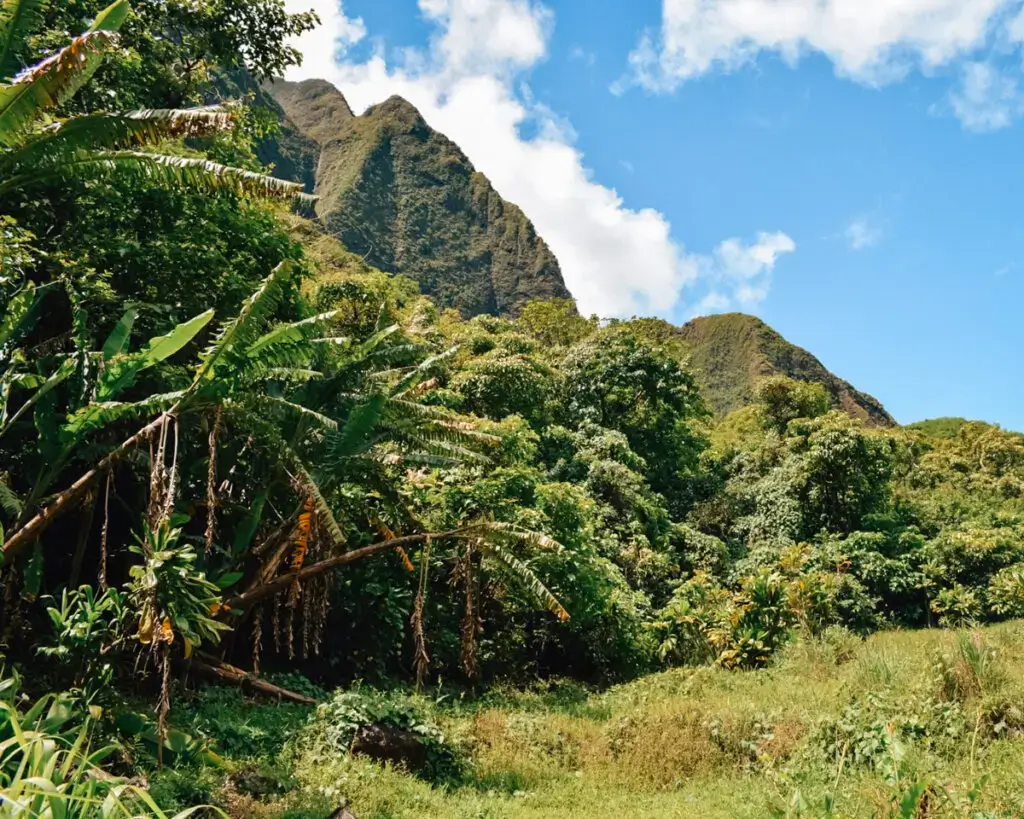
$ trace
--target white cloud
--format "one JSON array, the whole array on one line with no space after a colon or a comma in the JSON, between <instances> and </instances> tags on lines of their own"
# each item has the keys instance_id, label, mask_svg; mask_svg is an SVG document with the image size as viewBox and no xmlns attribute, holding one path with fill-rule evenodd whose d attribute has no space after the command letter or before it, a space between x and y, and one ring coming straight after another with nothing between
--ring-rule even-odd
<instances>
[{"instance_id":1,"label":"white cloud","mask_svg":"<svg viewBox=\"0 0 1024 819\"><path fill-rule=\"evenodd\" d=\"M500 68L518 68L530 66L545 56L547 36L553 21L553 14L543 6L530 0L419 0L419 7L428 20L438 25L442 32L435 42L435 47L446 69L460 74L470 71L490 71Z\"/></svg>"},{"instance_id":2,"label":"white cloud","mask_svg":"<svg viewBox=\"0 0 1024 819\"><path fill-rule=\"evenodd\" d=\"M763 234L752 248L733 240L722 244L723 259L690 254L673 237L666 216L652 209L629 209L615 191L596 182L576 144L570 123L533 99L520 74L547 56L547 44L554 22L551 12L534 0L418 0L423 15L437 27L429 49L407 52L397 65L380 50L364 62L345 56L344 47L354 41L350 34L341 40L341 50L331 46L333 35L318 34L299 41L308 61L289 78L322 77L337 84L357 112L396 93L411 102L431 125L454 140L505 197L521 206L559 259L567 284L584 312L613 317L646 314L670 316L677 312L684 288L701 280L720 282L730 298L755 307L766 291L777 255L794 249L779 238L783 234ZM292 9L307 8L311 1L339 32L366 31L360 22L348 19L334 0L287 0ZM741 268L753 272L742 285L729 271Z\"/></svg>"},{"instance_id":3,"label":"white cloud","mask_svg":"<svg viewBox=\"0 0 1024 819\"><path fill-rule=\"evenodd\" d=\"M869 217L863 216L855 219L847 226L844 232L844 236L850 248L854 250L861 250L874 246L882 240L884 233L883 229Z\"/></svg>"},{"instance_id":4,"label":"white cloud","mask_svg":"<svg viewBox=\"0 0 1024 819\"><path fill-rule=\"evenodd\" d=\"M793 239L784 233L759 233L755 244L748 244L738 239L729 239L719 244L711 256L700 260L704 275L714 288L705 298L701 305L705 311L718 311L737 306L748 311L756 309L768 295L775 266L780 256L795 252L797 246Z\"/></svg>"},{"instance_id":5,"label":"white cloud","mask_svg":"<svg viewBox=\"0 0 1024 819\"><path fill-rule=\"evenodd\" d=\"M767 53L775 53L792 64L811 52L823 55L833 63L837 74L874 87L899 80L912 70L930 71L976 59L979 51L996 53L1015 43L1024 43L1024 11L1019 0L664 0L660 33L646 33L630 57L630 72L612 88L618 93L635 84L653 91L671 91L683 82L714 70L733 71ZM1020 110L1014 103L1017 88L984 63L966 62L961 89L950 96L950 110L971 130L991 130L1009 125Z\"/></svg>"},{"instance_id":6,"label":"white cloud","mask_svg":"<svg viewBox=\"0 0 1024 819\"><path fill-rule=\"evenodd\" d=\"M1024 108L1024 103L1015 78L1006 75L990 64L979 62L969 62L963 66L959 88L950 93L949 102L954 113L968 130L983 132L998 130L1009 126Z\"/></svg>"},{"instance_id":7,"label":"white cloud","mask_svg":"<svg viewBox=\"0 0 1024 819\"><path fill-rule=\"evenodd\" d=\"M661 35L657 41L647 35L631 57L635 81L652 88L665 89L715 68L732 70L754 59L762 51L776 52L791 62L810 51L825 54L842 74L873 85L901 77L911 66L936 67L972 50L984 40L998 13L1019 0L664 0Z\"/></svg>"},{"instance_id":8,"label":"white cloud","mask_svg":"<svg viewBox=\"0 0 1024 819\"><path fill-rule=\"evenodd\" d=\"M324 72L334 65L335 58L342 55L348 48L364 39L368 33L361 18L349 18L344 14L340 3L332 0L285 0L286 10L290 13L296 13L315 10L320 18L321 25L303 36L300 43L304 58L302 72L305 77L322 77Z\"/></svg>"}]
</instances>

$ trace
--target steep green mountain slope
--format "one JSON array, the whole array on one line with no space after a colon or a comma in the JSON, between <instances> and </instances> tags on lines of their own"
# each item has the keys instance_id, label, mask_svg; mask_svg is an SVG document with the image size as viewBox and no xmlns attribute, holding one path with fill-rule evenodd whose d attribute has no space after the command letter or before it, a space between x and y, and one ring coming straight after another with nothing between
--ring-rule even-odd
<instances>
[{"instance_id":1,"label":"steep green mountain slope","mask_svg":"<svg viewBox=\"0 0 1024 819\"><path fill-rule=\"evenodd\" d=\"M836 407L878 426L892 426L896 423L878 400L858 390L832 373L812 354L792 344L758 318L743 314L725 314L698 318L678 329L677 336L683 343L709 406L720 417L752 402L754 385L763 377L780 374L804 381L821 383L829 390Z\"/></svg>"},{"instance_id":2,"label":"steep green mountain slope","mask_svg":"<svg viewBox=\"0 0 1024 819\"><path fill-rule=\"evenodd\" d=\"M569 298L557 260L521 209L503 200L483 174L477 172L458 146L429 126L415 108L397 96L355 117L339 91L325 81L311 80L296 84L277 81L267 89L283 114L283 130L290 137L295 131L317 151L316 191L320 198L317 211L327 230L375 268L409 276L443 307L455 307L465 314L515 314L530 299Z\"/></svg>"}]
</instances>

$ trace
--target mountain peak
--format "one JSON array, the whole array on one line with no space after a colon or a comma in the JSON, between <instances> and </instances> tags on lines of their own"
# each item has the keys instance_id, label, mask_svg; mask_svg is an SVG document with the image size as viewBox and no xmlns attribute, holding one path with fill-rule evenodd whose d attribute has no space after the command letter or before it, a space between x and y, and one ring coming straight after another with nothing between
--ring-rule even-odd
<instances>
[{"instance_id":1,"label":"mountain peak","mask_svg":"<svg viewBox=\"0 0 1024 819\"><path fill-rule=\"evenodd\" d=\"M316 153L315 191L319 197L317 213L328 232L374 267L413 278L441 307L455 307L465 316L484 314L515 314L531 299L569 298L557 259L521 209L504 200L455 143L430 127L412 103L395 95L355 117L340 91L324 81L313 80L300 83L274 82L268 89L307 147L311 142Z\"/></svg>"},{"instance_id":2,"label":"mountain peak","mask_svg":"<svg viewBox=\"0 0 1024 819\"><path fill-rule=\"evenodd\" d=\"M307 136L318 142L328 141L345 122L354 118L354 114L345 97L335 86L324 80L310 79L295 83L277 79L269 84L269 92L281 107L288 118Z\"/></svg>"},{"instance_id":3,"label":"mountain peak","mask_svg":"<svg viewBox=\"0 0 1024 819\"><path fill-rule=\"evenodd\" d=\"M366 111L366 116L383 116L398 119L411 125L421 123L425 124L425 121L418 109L406 99L398 95L393 95L383 102L372 106Z\"/></svg>"},{"instance_id":4,"label":"mountain peak","mask_svg":"<svg viewBox=\"0 0 1024 819\"><path fill-rule=\"evenodd\" d=\"M740 313L728 313L697 318L678 329L678 335L685 342L708 404L717 415L722 416L751 402L756 383L764 377L781 374L798 380L822 384L831 394L834 406L873 425L886 427L895 426L896 422L877 399L858 390L832 373L811 353L791 343L758 317Z\"/></svg>"}]
</instances>

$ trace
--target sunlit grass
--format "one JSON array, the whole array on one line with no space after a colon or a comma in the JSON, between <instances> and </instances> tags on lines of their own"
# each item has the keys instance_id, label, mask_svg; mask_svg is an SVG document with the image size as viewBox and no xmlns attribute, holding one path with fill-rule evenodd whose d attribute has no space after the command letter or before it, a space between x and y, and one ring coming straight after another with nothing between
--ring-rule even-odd
<instances>
[{"instance_id":1,"label":"sunlit grass","mask_svg":"<svg viewBox=\"0 0 1024 819\"><path fill-rule=\"evenodd\" d=\"M788 645L769 669L742 673L709 668L671 670L602 692L588 693L570 682L531 692L494 692L483 701L442 705L441 716L447 734L462 747L470 762L464 779L441 788L402 772L344 758L303 762L301 752L295 772L302 787L278 804L245 808L252 816L316 817L345 800L360 819L397 819L407 817L543 817L590 818L824 816L830 803L835 817L899 816L900 797L917 781L929 784L929 816L1018 816L1024 811L1024 634L1024 624L1010 623L960 635L939 631L879 633L865 641L840 633ZM845 754L837 761L822 750L821 729L874 695L895 709L952 711L959 734L933 737L927 725L919 738L909 737L871 764L854 765ZM982 781L981 795L969 806L968 795ZM875 728L869 709L864 718L868 737Z\"/></svg>"}]
</instances>

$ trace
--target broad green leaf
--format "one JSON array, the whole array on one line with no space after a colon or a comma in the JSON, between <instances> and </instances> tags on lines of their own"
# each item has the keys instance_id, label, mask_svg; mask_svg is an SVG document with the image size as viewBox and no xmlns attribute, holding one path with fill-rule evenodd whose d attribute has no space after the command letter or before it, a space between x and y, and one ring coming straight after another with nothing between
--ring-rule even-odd
<instances>
[{"instance_id":1,"label":"broad green leaf","mask_svg":"<svg viewBox=\"0 0 1024 819\"><path fill-rule=\"evenodd\" d=\"M12 297L0 320L0 348L4 347L13 336L29 312L35 300L36 292L34 285L30 284Z\"/></svg>"},{"instance_id":2,"label":"broad green leaf","mask_svg":"<svg viewBox=\"0 0 1024 819\"><path fill-rule=\"evenodd\" d=\"M222 590L229 588L238 582L244 576L242 572L233 572L222 575L215 581L215 585Z\"/></svg>"},{"instance_id":3,"label":"broad green leaf","mask_svg":"<svg viewBox=\"0 0 1024 819\"><path fill-rule=\"evenodd\" d=\"M112 45L116 35L106 31L91 31L75 39L68 47L25 72L10 85L0 86L0 145L16 146L22 138L27 127L41 119L45 111L56 107L71 99L101 65L106 52Z\"/></svg>"},{"instance_id":4,"label":"broad green leaf","mask_svg":"<svg viewBox=\"0 0 1024 819\"><path fill-rule=\"evenodd\" d=\"M273 313L282 295L284 283L290 279L294 271L294 265L288 260L278 265L261 284L254 294L245 301L238 315L223 325L214 342L204 353L190 390L198 390L202 384L214 378L219 364L225 356L243 349L255 339L260 325Z\"/></svg>"},{"instance_id":5,"label":"broad green leaf","mask_svg":"<svg viewBox=\"0 0 1024 819\"><path fill-rule=\"evenodd\" d=\"M316 330L324 323L332 320L340 314L341 310L333 310L297 322L278 325L264 335L251 345L247 351L248 357L253 357L267 348L276 344L301 341L312 331Z\"/></svg>"},{"instance_id":6,"label":"broad green leaf","mask_svg":"<svg viewBox=\"0 0 1024 819\"><path fill-rule=\"evenodd\" d=\"M104 402L94 403L81 409L69 417L60 432L62 440L67 442L93 431L126 419L154 414L167 409L182 398L184 393L178 392L155 395L138 402Z\"/></svg>"},{"instance_id":7,"label":"broad green leaf","mask_svg":"<svg viewBox=\"0 0 1024 819\"><path fill-rule=\"evenodd\" d=\"M213 317L215 311L211 309L176 327L168 334L154 338L138 353L117 357L110 361L109 365L101 377L97 386L97 402L109 401L125 389L133 385L138 374L173 355L194 339Z\"/></svg>"},{"instance_id":8,"label":"broad green leaf","mask_svg":"<svg viewBox=\"0 0 1024 819\"><path fill-rule=\"evenodd\" d=\"M127 17L130 10L130 5L128 0L118 0L99 13L90 27L89 31L98 31L117 32L123 24Z\"/></svg>"},{"instance_id":9,"label":"broad green leaf","mask_svg":"<svg viewBox=\"0 0 1024 819\"><path fill-rule=\"evenodd\" d=\"M23 596L30 601L36 599L39 595L42 583L44 567L44 557L41 543L37 541L24 570L23 589Z\"/></svg>"},{"instance_id":10,"label":"broad green leaf","mask_svg":"<svg viewBox=\"0 0 1024 819\"><path fill-rule=\"evenodd\" d=\"M249 547L261 520L268 495L267 490L262 490L256 495L250 512L237 528L233 545L233 553L237 556L245 552Z\"/></svg>"},{"instance_id":11,"label":"broad green leaf","mask_svg":"<svg viewBox=\"0 0 1024 819\"><path fill-rule=\"evenodd\" d=\"M0 6L0 82L5 82L17 73L20 67L17 57L17 51L28 35L34 32L43 22L43 14L48 0L4 0Z\"/></svg>"},{"instance_id":12,"label":"broad green leaf","mask_svg":"<svg viewBox=\"0 0 1024 819\"><path fill-rule=\"evenodd\" d=\"M49 377L37 390L11 417L0 429L0 437L23 415L34 406L44 397L72 374L76 367L76 362L69 358L64 361L58 371Z\"/></svg>"},{"instance_id":13,"label":"broad green leaf","mask_svg":"<svg viewBox=\"0 0 1024 819\"><path fill-rule=\"evenodd\" d=\"M371 443L371 437L385 407L386 399L384 395L376 395L352 410L344 426L339 433L333 434L328 439L329 456L337 463L366 451Z\"/></svg>"},{"instance_id":14,"label":"broad green leaf","mask_svg":"<svg viewBox=\"0 0 1024 819\"><path fill-rule=\"evenodd\" d=\"M129 308L119 321L103 346L102 351L105 362L109 361L115 356L125 352L129 342L133 326L138 316L138 311L133 308Z\"/></svg>"}]
</instances>

